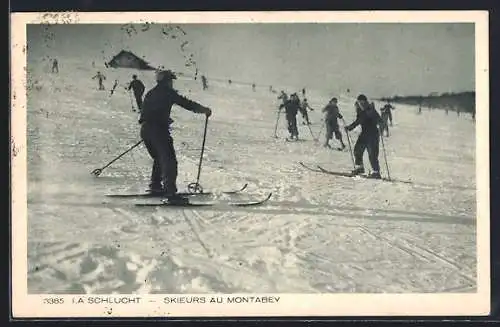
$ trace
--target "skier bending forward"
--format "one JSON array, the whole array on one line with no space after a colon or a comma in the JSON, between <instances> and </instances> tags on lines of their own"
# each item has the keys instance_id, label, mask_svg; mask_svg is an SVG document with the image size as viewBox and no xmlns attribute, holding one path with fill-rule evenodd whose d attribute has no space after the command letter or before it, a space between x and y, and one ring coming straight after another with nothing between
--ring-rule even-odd
<instances>
[{"instance_id":1,"label":"skier bending forward","mask_svg":"<svg viewBox=\"0 0 500 327\"><path fill-rule=\"evenodd\" d=\"M382 126L383 122L380 116L376 110L373 103L369 103L365 95L359 95L355 104L357 115L356 120L351 124L345 127L346 133L361 124L361 132L354 147L355 167L352 173L355 174L364 174L363 157L365 149L368 151L369 159L373 170L369 177L379 179L381 178L380 171L379 161L378 157L379 153L379 141L380 135L378 126Z\"/></svg>"},{"instance_id":2,"label":"skier bending forward","mask_svg":"<svg viewBox=\"0 0 500 327\"><path fill-rule=\"evenodd\" d=\"M172 106L176 104L190 111L197 113L202 113L209 117L212 113L210 109L179 95L177 91L173 89L173 80L177 78L173 72L168 70L164 71L159 71L156 75L157 85L147 93L144 99L141 113L139 121L141 128L140 134L150 155L154 161L151 176L150 191L156 193L162 193L171 202L177 202L184 203L188 200L182 197L177 194L176 180L177 179L178 165L172 138L169 131L170 115Z\"/></svg>"}]
</instances>

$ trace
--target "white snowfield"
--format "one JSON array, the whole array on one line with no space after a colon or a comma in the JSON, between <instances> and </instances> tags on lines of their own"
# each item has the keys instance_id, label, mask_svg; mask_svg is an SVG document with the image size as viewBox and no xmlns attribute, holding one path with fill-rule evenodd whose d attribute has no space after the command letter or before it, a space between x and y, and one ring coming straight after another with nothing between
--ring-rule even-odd
<instances>
[{"instance_id":1,"label":"white snowfield","mask_svg":"<svg viewBox=\"0 0 500 327\"><path fill-rule=\"evenodd\" d=\"M239 195L216 195L205 200L232 201L260 199L272 191L272 198L264 205L256 207L190 208L138 208L134 203L155 202L159 199L111 199L104 194L142 192L147 189L152 161L142 144L95 177L89 172L103 166L139 140L138 114L132 111L130 95L122 88L135 72L144 81L148 90L154 86L153 73L122 69L100 69L106 76L106 91L97 91L97 81L90 79L98 71L89 63L60 58L60 74L49 74L47 62L29 61L28 122L28 287L29 293L264 293L343 293L476 292L476 233L475 126L468 113L460 115L424 108L421 116L413 106L395 105L394 124L384 141L391 178L415 182L411 184L330 176L305 170L298 162L338 171L351 171L352 165L349 153L322 148L324 130L318 143L314 141L299 114L297 118L301 142L285 142L286 130L284 115L280 118L277 139L274 134L278 101L266 86L258 86L254 93L250 87L209 81L210 90L202 91L201 82L180 78L174 84L180 93L212 109L200 182L205 191L236 190L248 182L248 188ZM178 188L183 192L196 179L205 117L173 106L173 132L179 165ZM317 110L309 113L315 137L323 127L321 109L333 95L307 89L310 105ZM339 105L347 123L354 120L353 97L358 94L339 95ZM116 78L121 83L113 96L109 97L109 89ZM383 176L387 174L381 143L380 158ZM350 134L353 147L360 128ZM371 169L365 153L365 168Z\"/></svg>"}]
</instances>

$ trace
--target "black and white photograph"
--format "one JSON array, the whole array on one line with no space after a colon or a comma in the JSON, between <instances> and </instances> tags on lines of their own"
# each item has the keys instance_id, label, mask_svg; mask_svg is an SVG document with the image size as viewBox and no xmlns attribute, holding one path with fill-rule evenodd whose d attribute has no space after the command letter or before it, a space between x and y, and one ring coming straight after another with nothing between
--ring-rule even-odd
<instances>
[{"instance_id":1,"label":"black and white photograph","mask_svg":"<svg viewBox=\"0 0 500 327\"><path fill-rule=\"evenodd\" d=\"M487 314L489 310L489 247L488 12L380 12L168 13L36 13L12 15L11 161L12 167L13 299L20 315L57 316L59 310L77 315L134 315L153 303L149 316L251 315L400 314Z\"/></svg>"}]
</instances>

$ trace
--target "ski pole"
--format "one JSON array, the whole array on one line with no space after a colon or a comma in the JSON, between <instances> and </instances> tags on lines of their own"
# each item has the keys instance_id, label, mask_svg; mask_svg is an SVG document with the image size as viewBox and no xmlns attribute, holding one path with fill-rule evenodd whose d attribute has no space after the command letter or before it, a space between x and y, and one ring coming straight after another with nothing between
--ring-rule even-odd
<instances>
[{"instance_id":1,"label":"ski pole","mask_svg":"<svg viewBox=\"0 0 500 327\"><path fill-rule=\"evenodd\" d=\"M278 123L280 116L280 109L278 109L277 117L275 126L274 135L275 138L278 138L277 133Z\"/></svg>"},{"instance_id":2,"label":"ski pole","mask_svg":"<svg viewBox=\"0 0 500 327\"><path fill-rule=\"evenodd\" d=\"M127 150L115 158L103 167L101 168L96 169L91 172L94 176L99 176L105 168L106 168L119 159L124 155L129 152L133 149L139 145L144 141L142 139L132 146Z\"/></svg>"},{"instance_id":3,"label":"ski pole","mask_svg":"<svg viewBox=\"0 0 500 327\"><path fill-rule=\"evenodd\" d=\"M129 94L129 98L131 103L132 111L134 112L136 111L134 107L132 96L130 89L128 92Z\"/></svg>"},{"instance_id":4,"label":"ski pole","mask_svg":"<svg viewBox=\"0 0 500 327\"><path fill-rule=\"evenodd\" d=\"M317 139L319 142L319 138L320 138L322 134L324 129L325 129L326 123L322 124L322 126L318 134ZM323 122L323 119L320 121Z\"/></svg>"},{"instance_id":5,"label":"ski pole","mask_svg":"<svg viewBox=\"0 0 500 327\"><path fill-rule=\"evenodd\" d=\"M203 189L201 185L199 183L201 171L203 157L205 146L207 131L208 120L208 116L207 115L205 122L203 139L201 152L200 159L198 167L197 179L196 182L191 183L188 185L188 189L190 192L197 193L203 193Z\"/></svg>"},{"instance_id":6,"label":"ski pole","mask_svg":"<svg viewBox=\"0 0 500 327\"><path fill-rule=\"evenodd\" d=\"M384 156L384 158L386 166L388 177L389 180L391 180L389 168L387 159L385 147L383 137L384 136L380 135L381 142L382 144L382 148Z\"/></svg>"},{"instance_id":7,"label":"ski pole","mask_svg":"<svg viewBox=\"0 0 500 327\"><path fill-rule=\"evenodd\" d=\"M354 170L356 168L354 158L349 134L347 130L345 130L347 138L349 150L350 151L350 155ZM342 120L344 127L348 125L346 123L343 117Z\"/></svg>"},{"instance_id":8,"label":"ski pole","mask_svg":"<svg viewBox=\"0 0 500 327\"><path fill-rule=\"evenodd\" d=\"M309 124L307 125L308 127L312 137L315 142L318 142L318 138L315 138L311 128Z\"/></svg>"}]
</instances>

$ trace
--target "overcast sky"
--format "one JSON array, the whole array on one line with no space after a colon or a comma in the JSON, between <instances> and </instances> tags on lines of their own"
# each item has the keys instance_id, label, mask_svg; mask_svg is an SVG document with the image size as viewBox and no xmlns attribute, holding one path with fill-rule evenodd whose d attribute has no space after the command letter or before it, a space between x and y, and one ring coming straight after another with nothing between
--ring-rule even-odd
<instances>
[{"instance_id":1,"label":"overcast sky","mask_svg":"<svg viewBox=\"0 0 500 327\"><path fill-rule=\"evenodd\" d=\"M441 23L427 24L402 23L398 24L349 24L345 23L329 24L202 24L180 25L181 29L164 30L161 25L130 36L118 25L64 25L50 28L32 27L28 29L29 53L36 56L57 56L62 63L66 60L73 62L80 60L108 60L122 48L131 50L154 65L161 65L179 71L192 72L195 68L185 68L190 53L200 72L206 74L208 78L219 78L256 83L262 85L291 85L298 89L303 87L342 92L349 88L354 92L362 92L374 97L399 94L427 94L431 92L450 92L474 90L474 25ZM47 35L54 35L53 39L47 39Z\"/></svg>"}]
</instances>

